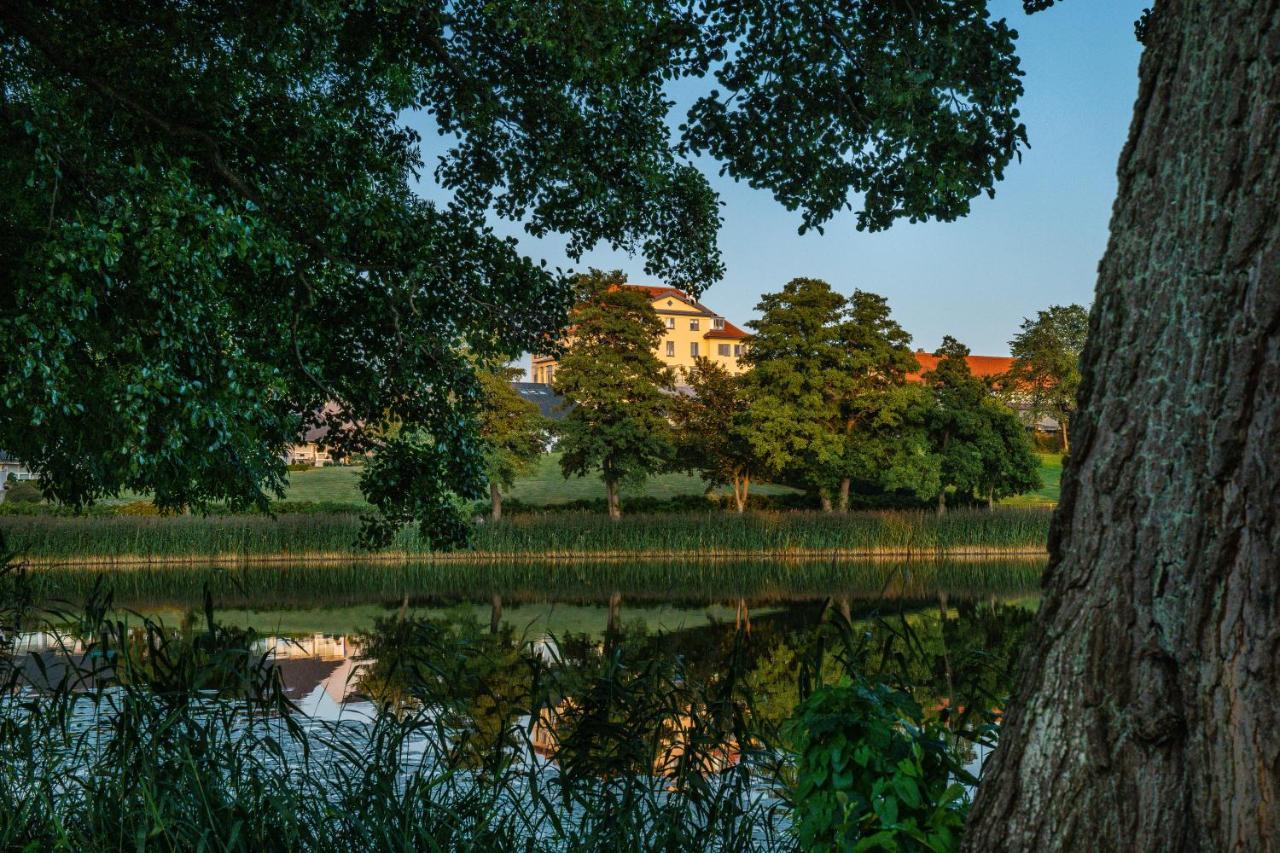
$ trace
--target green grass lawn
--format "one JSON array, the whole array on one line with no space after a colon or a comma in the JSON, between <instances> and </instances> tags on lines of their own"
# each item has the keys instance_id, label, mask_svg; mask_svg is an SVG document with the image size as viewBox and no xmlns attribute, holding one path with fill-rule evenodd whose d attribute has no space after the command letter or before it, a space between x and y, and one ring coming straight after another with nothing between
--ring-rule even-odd
<instances>
[{"instance_id":1,"label":"green grass lawn","mask_svg":"<svg viewBox=\"0 0 1280 853\"><path fill-rule=\"evenodd\" d=\"M598 476L564 478L559 469L560 454L552 452L541 457L536 468L530 475L520 478L506 496L532 505L550 505L584 499L604 499L604 488ZM286 500L364 504L358 484L362 466L334 466L290 472ZM649 477L640 487L623 487L622 499L644 496L663 499L686 495L702 495L706 487L702 478L687 474L669 473ZM1042 488L1035 492L1003 500L1002 506L1031 507L1053 505L1058 501L1061 470L1061 454L1039 453ZM787 487L753 483L752 492L759 494L781 494L793 491ZM127 502L146 498L131 494L109 503Z\"/></svg>"},{"instance_id":2,"label":"green grass lawn","mask_svg":"<svg viewBox=\"0 0 1280 853\"><path fill-rule=\"evenodd\" d=\"M1062 468L1062 455L1058 453L1037 453L1040 463L1040 474L1043 485L1038 491L1005 499L999 502L1001 506L1020 507L1053 506L1058 502L1060 495L1060 483Z\"/></svg>"},{"instance_id":3,"label":"green grass lawn","mask_svg":"<svg viewBox=\"0 0 1280 853\"><path fill-rule=\"evenodd\" d=\"M583 499L604 499L604 487L598 476L564 478L559 469L560 453L542 455L534 472L519 479L506 497L536 505L549 505ZM357 483L362 469L358 466L321 468L290 472L290 482L286 499L292 501L326 501L363 504ZM701 478L689 474L668 473L651 477L638 487L623 487L622 498L643 496L664 499L685 495L702 495L707 487ZM761 494L777 494L793 491L787 488L762 484L752 489Z\"/></svg>"}]
</instances>

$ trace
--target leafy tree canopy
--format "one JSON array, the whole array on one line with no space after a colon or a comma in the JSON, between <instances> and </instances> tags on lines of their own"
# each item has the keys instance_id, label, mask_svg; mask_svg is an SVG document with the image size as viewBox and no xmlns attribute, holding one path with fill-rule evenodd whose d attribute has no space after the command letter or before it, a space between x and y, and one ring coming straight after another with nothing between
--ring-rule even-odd
<instances>
[{"instance_id":1,"label":"leafy tree canopy","mask_svg":"<svg viewBox=\"0 0 1280 853\"><path fill-rule=\"evenodd\" d=\"M934 355L940 358L934 370L925 374L924 379L934 398L926 420L933 451L937 454L942 488L938 493L940 511L945 508L945 489L951 487L960 493L993 499L1039 488L1038 465L1030 447L1026 431L1016 413L992 396L986 382L972 374L967 362L968 348L948 335Z\"/></svg>"},{"instance_id":2,"label":"leafy tree canopy","mask_svg":"<svg viewBox=\"0 0 1280 853\"><path fill-rule=\"evenodd\" d=\"M684 470L697 472L710 484L732 486L738 512L745 510L751 476L758 465L746 426L750 413L744 378L705 358L698 358L685 377L692 394L674 396L671 406L671 417L676 437L677 465Z\"/></svg>"},{"instance_id":3,"label":"leafy tree canopy","mask_svg":"<svg viewBox=\"0 0 1280 853\"><path fill-rule=\"evenodd\" d=\"M554 387L572 407L561 424L561 467L565 476L585 476L599 471L604 481L611 515L619 514L617 487L622 482L637 482L669 463L672 453L666 390L674 384L674 375L654 354L665 328L644 292L621 286L627 279L620 271L606 274L595 270L579 279L579 301L571 313L570 339L554 378Z\"/></svg>"},{"instance_id":4,"label":"leafy tree canopy","mask_svg":"<svg viewBox=\"0 0 1280 853\"><path fill-rule=\"evenodd\" d=\"M801 277L788 282L780 292L765 294L756 308L762 317L747 324L754 334L743 360L750 368L745 381L751 405L749 421L745 425L751 445L764 470L777 478L815 487L826 482L830 468L839 459L843 435L833 427L839 416L839 400L829 390L844 383L842 348L837 330L847 302L824 281Z\"/></svg>"},{"instance_id":5,"label":"leafy tree canopy","mask_svg":"<svg viewBox=\"0 0 1280 853\"><path fill-rule=\"evenodd\" d=\"M1033 319L1024 319L1020 332L1009 342L1015 363L1002 382L1005 392L1026 400L1034 417L1049 415L1057 418L1066 438L1067 423L1076 410L1076 398L1081 379L1080 359L1088 332L1088 309L1073 303L1067 306L1051 306Z\"/></svg>"},{"instance_id":6,"label":"leafy tree canopy","mask_svg":"<svg viewBox=\"0 0 1280 853\"><path fill-rule=\"evenodd\" d=\"M520 396L510 384L522 375L522 369L507 367L491 367L478 372L483 398L479 433L485 449L489 480L508 490L517 477L532 470L544 449L551 424L542 416L537 406Z\"/></svg>"},{"instance_id":7,"label":"leafy tree canopy","mask_svg":"<svg viewBox=\"0 0 1280 853\"><path fill-rule=\"evenodd\" d=\"M489 214L523 222L533 234L563 233L574 256L600 242L642 254L649 274L695 292L720 276L717 200L689 157L709 152L730 175L770 189L810 227L857 205L859 228L884 228L897 219L955 218L998 180L1025 140L1014 102L1022 91L1010 27L988 17L986 0L842 1L817 7L763 2L603 3L354 2L101 4L84 0L11 0L0 10L0 445L34 465L49 496L77 505L127 489L151 490L162 507L263 504L284 485L281 451L306 427L325 419L333 450L385 457L366 470L366 488L388 522L416 519L442 542L457 538L450 494L479 495L486 476L476 425L480 390L465 352L503 360L558 336L572 297L568 280L533 263L483 224ZM444 135L433 173L452 201L438 207L413 194L412 181L427 167L405 112L427 113ZM666 87L679 77L708 80L682 125L673 129Z\"/></svg>"}]
</instances>

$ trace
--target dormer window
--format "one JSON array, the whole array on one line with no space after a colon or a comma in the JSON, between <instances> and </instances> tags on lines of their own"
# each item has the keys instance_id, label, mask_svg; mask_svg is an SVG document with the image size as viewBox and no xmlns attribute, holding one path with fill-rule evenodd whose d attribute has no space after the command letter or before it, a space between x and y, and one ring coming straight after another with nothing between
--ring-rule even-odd
<instances>
[{"instance_id":1,"label":"dormer window","mask_svg":"<svg viewBox=\"0 0 1280 853\"><path fill-rule=\"evenodd\" d=\"M725 327L725 322L724 318L720 317L716 317L712 319L712 330L723 330Z\"/></svg>"}]
</instances>

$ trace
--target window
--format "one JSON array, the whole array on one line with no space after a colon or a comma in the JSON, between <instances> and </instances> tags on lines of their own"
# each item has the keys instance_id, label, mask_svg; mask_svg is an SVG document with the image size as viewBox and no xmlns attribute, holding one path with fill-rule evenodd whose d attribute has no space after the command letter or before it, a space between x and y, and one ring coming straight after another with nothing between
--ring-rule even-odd
<instances>
[{"instance_id":1,"label":"window","mask_svg":"<svg viewBox=\"0 0 1280 853\"><path fill-rule=\"evenodd\" d=\"M675 357L675 341L666 341L666 357Z\"/></svg>"},{"instance_id":2,"label":"window","mask_svg":"<svg viewBox=\"0 0 1280 853\"><path fill-rule=\"evenodd\" d=\"M665 324L667 329L675 329L675 321L673 317L669 317L665 319Z\"/></svg>"},{"instance_id":3,"label":"window","mask_svg":"<svg viewBox=\"0 0 1280 853\"><path fill-rule=\"evenodd\" d=\"M554 368L549 365L545 370L546 384L552 384L554 376Z\"/></svg>"},{"instance_id":4,"label":"window","mask_svg":"<svg viewBox=\"0 0 1280 853\"><path fill-rule=\"evenodd\" d=\"M689 327L691 331L700 331L700 323L699 319L694 318L689 321Z\"/></svg>"},{"instance_id":5,"label":"window","mask_svg":"<svg viewBox=\"0 0 1280 853\"><path fill-rule=\"evenodd\" d=\"M742 345L733 345L733 355L736 357L741 357L743 348Z\"/></svg>"},{"instance_id":6,"label":"window","mask_svg":"<svg viewBox=\"0 0 1280 853\"><path fill-rule=\"evenodd\" d=\"M691 356L695 358L699 356L699 342L691 342L690 347L690 352Z\"/></svg>"},{"instance_id":7,"label":"window","mask_svg":"<svg viewBox=\"0 0 1280 853\"><path fill-rule=\"evenodd\" d=\"M718 350L718 355L723 356L730 356L730 344L719 344L717 348Z\"/></svg>"},{"instance_id":8,"label":"window","mask_svg":"<svg viewBox=\"0 0 1280 853\"><path fill-rule=\"evenodd\" d=\"M712 319L712 328L715 330L723 330L725 327L725 322L724 318L720 317L716 317Z\"/></svg>"}]
</instances>

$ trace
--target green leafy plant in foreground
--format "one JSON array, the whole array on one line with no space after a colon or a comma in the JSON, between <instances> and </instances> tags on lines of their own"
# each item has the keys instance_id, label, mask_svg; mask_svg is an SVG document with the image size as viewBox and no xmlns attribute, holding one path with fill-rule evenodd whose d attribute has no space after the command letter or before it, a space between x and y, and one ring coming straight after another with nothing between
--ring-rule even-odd
<instances>
[{"instance_id":1,"label":"green leafy plant in foreground","mask_svg":"<svg viewBox=\"0 0 1280 853\"><path fill-rule=\"evenodd\" d=\"M882 682L847 676L836 684L821 687L802 702L791 725L799 747L799 760L791 793L795 834L805 850L951 850L957 846L969 806L960 780L973 781L956 759L942 729L935 723L925 723L921 707L907 694Z\"/></svg>"}]
</instances>

